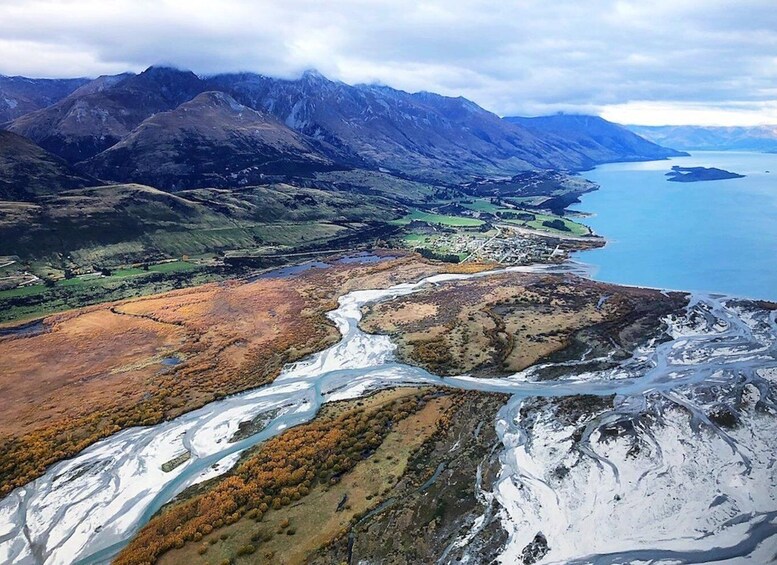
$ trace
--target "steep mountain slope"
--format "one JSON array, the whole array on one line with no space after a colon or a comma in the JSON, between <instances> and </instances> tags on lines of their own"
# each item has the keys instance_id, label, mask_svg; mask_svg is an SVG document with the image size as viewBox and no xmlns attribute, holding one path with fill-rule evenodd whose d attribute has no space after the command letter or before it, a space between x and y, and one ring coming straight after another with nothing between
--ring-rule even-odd
<instances>
[{"instance_id":1,"label":"steep mountain slope","mask_svg":"<svg viewBox=\"0 0 777 565\"><path fill-rule=\"evenodd\" d=\"M31 112L41 109L57 102L88 82L88 78L62 79L35 79L18 76L10 77L0 75L0 123L5 123Z\"/></svg>"},{"instance_id":2,"label":"steep mountain slope","mask_svg":"<svg viewBox=\"0 0 777 565\"><path fill-rule=\"evenodd\" d=\"M607 162L661 159L669 157L682 155L683 153L650 142L622 126L608 121L598 116L557 114L539 117L504 117L506 121L523 126L541 135L553 135L578 144L583 147L587 156L598 163Z\"/></svg>"},{"instance_id":3,"label":"steep mountain slope","mask_svg":"<svg viewBox=\"0 0 777 565\"><path fill-rule=\"evenodd\" d=\"M296 174L332 168L332 162L316 152L303 137L279 122L274 117L258 112L238 103L230 96L221 92L205 92L171 111L159 113L149 118L120 142L82 165L84 169L101 178L142 183L173 191L201 187L234 187L258 182L263 174Z\"/></svg>"},{"instance_id":4,"label":"steep mountain slope","mask_svg":"<svg viewBox=\"0 0 777 565\"><path fill-rule=\"evenodd\" d=\"M638 134L656 143L665 144L684 150L729 150L771 152L777 152L777 125L771 125L747 127L716 127L694 126L630 126L628 128Z\"/></svg>"},{"instance_id":5,"label":"steep mountain slope","mask_svg":"<svg viewBox=\"0 0 777 565\"><path fill-rule=\"evenodd\" d=\"M132 73L121 73L123 74L111 75L102 75L93 80L90 81L73 91L69 96L73 97L84 96L103 91L110 88L131 77L136 76Z\"/></svg>"},{"instance_id":6,"label":"steep mountain slope","mask_svg":"<svg viewBox=\"0 0 777 565\"><path fill-rule=\"evenodd\" d=\"M137 76L130 76L107 88L86 89L85 93L76 93L47 108L24 116L11 123L8 129L33 140L46 149L73 163L87 159L120 141L145 119L155 113L172 109L203 91L205 86L200 79L191 72L161 67L152 67Z\"/></svg>"},{"instance_id":7,"label":"steep mountain slope","mask_svg":"<svg viewBox=\"0 0 777 565\"><path fill-rule=\"evenodd\" d=\"M0 200L9 201L31 201L42 195L52 194L66 190L83 187L95 183L94 179L76 172L63 160L47 152L27 139L13 133L0 130Z\"/></svg>"},{"instance_id":8,"label":"steep mountain slope","mask_svg":"<svg viewBox=\"0 0 777 565\"><path fill-rule=\"evenodd\" d=\"M315 72L307 72L300 80L280 80L252 74L219 75L208 80L212 88L229 92L243 104L272 113L295 130L312 138L330 156L353 164L384 168L419 177L450 180L475 175L502 175L533 168L579 169L594 164L576 145L554 137L539 136L520 126L508 123L464 98L450 98L425 92L412 94L382 86L366 85L353 86L328 80Z\"/></svg>"}]
</instances>

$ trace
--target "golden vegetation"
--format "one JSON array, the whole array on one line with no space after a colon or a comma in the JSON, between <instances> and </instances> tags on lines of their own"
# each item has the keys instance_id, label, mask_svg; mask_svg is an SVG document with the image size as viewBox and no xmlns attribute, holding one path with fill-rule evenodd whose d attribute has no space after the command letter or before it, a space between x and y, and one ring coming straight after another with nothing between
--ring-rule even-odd
<instances>
[{"instance_id":1,"label":"golden vegetation","mask_svg":"<svg viewBox=\"0 0 777 565\"><path fill-rule=\"evenodd\" d=\"M415 361L434 372L440 374L444 374L452 371L453 358L450 347L443 336L438 336L430 339L413 341L408 343L412 348L409 356Z\"/></svg>"},{"instance_id":2,"label":"golden vegetation","mask_svg":"<svg viewBox=\"0 0 777 565\"><path fill-rule=\"evenodd\" d=\"M318 485L335 485L349 471L378 448L396 423L421 410L427 402L426 394L420 392L372 407L360 407L327 417L320 417L312 422L292 429L262 444L227 476L206 492L172 506L148 523L116 559L116 565L153 563L166 551L182 547L189 542L199 542L223 526L233 524L245 516L261 523L265 514L279 510L305 497ZM287 535L294 535L297 529L289 529L290 524L287 518L277 526ZM250 555L254 544L247 544L238 550L238 555Z\"/></svg>"},{"instance_id":3,"label":"golden vegetation","mask_svg":"<svg viewBox=\"0 0 777 565\"><path fill-rule=\"evenodd\" d=\"M225 526L199 543L190 543L181 548L166 552L159 560L160 565L194 564L213 565L236 556L237 550L247 544L253 545L266 565L293 565L307 563L316 551L344 535L353 523L387 498L396 496L396 492L407 473L409 463L426 443L434 440L442 426L446 425L453 407L464 393L453 392L431 398L423 408L396 423L378 448L341 477L337 484L319 484L313 487L309 495L290 505L264 514L261 521L250 511L234 524ZM384 391L356 401L326 405L318 417L329 418L337 406L348 406L350 411L356 406L367 405L368 409L404 397L416 394L418 389L399 388ZM289 529L294 531L293 538L289 537ZM203 546L207 546L206 551L199 553ZM241 561L252 562L249 557Z\"/></svg>"},{"instance_id":4,"label":"golden vegetation","mask_svg":"<svg viewBox=\"0 0 777 565\"><path fill-rule=\"evenodd\" d=\"M44 322L47 332L35 335L0 338L0 497L41 475L49 465L75 454L100 439L129 426L148 425L185 413L220 397L272 382L285 362L293 361L333 343L338 335L323 313L335 307L338 295L356 288L378 288L432 274L440 268L407 257L370 265L338 265L322 270L312 270L293 278L211 284L147 297L89 307L47 317ZM161 363L166 358L181 359L182 363L172 366Z\"/></svg>"},{"instance_id":5,"label":"golden vegetation","mask_svg":"<svg viewBox=\"0 0 777 565\"><path fill-rule=\"evenodd\" d=\"M161 297L103 306L50 319L51 333L1 342L0 374L4 375L1 424L5 436L0 447L0 494L4 494L42 473L49 464L78 452L96 440L128 426L153 424L225 395L270 382L283 363L335 339L334 333L320 317L299 315L309 305L298 292L274 281L251 285L214 285L170 293ZM162 357L174 354L186 361L172 368L161 364Z\"/></svg>"}]
</instances>

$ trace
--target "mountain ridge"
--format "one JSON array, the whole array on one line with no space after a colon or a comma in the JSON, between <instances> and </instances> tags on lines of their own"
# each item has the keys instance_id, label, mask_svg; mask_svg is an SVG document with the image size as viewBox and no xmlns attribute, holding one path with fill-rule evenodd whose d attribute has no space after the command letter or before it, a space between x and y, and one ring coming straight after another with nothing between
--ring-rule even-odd
<instances>
[{"instance_id":1,"label":"mountain ridge","mask_svg":"<svg viewBox=\"0 0 777 565\"><path fill-rule=\"evenodd\" d=\"M630 137L629 142L611 143L605 148L583 129L538 127L537 120L502 118L463 97L451 97L429 92L410 93L380 84L349 84L328 79L316 71L307 71L297 79L278 79L252 73L221 74L202 78L191 72L168 67L151 67L141 73L98 77L50 106L15 119L6 129L30 138L40 146L88 172L119 182L148 182L157 178L136 174L140 169L120 165L116 155L122 151L127 162L141 164L143 151L133 156L131 149L138 146L135 129L162 112L172 112L205 91L221 91L249 109L276 120L298 136L302 153L314 153L334 166L387 171L396 175L435 183L454 184L482 177L509 177L527 170L581 171L604 162L664 158L678 153L639 140L636 135L607 122L611 136ZM229 143L217 135L210 140L207 129L200 127L191 139L184 139L184 130L171 123L156 121L157 127L174 127L168 136L184 145L209 146L215 152L229 151ZM180 167L178 173L188 177L183 187L207 186L218 176L218 187L233 181L234 187L250 181L233 177L235 163L224 170L197 178ZM292 175L294 163L312 163L306 156L295 160L290 152L282 152L289 163L284 172ZM158 182L172 189L175 183L168 178ZM307 169L301 165L298 172L304 175ZM246 161L245 145L240 151Z\"/></svg>"},{"instance_id":2,"label":"mountain ridge","mask_svg":"<svg viewBox=\"0 0 777 565\"><path fill-rule=\"evenodd\" d=\"M19 76L10 76L0 75L0 124L10 121L36 110L41 109L57 102L88 82L87 78L59 79L38 79Z\"/></svg>"},{"instance_id":3,"label":"mountain ridge","mask_svg":"<svg viewBox=\"0 0 777 565\"><path fill-rule=\"evenodd\" d=\"M47 150L73 163L85 160L118 143L145 119L158 112L171 110L205 90L204 83L193 73L165 67L151 67L142 73L129 76L106 88L89 91L82 95L69 96L55 104L14 120L7 129L31 139Z\"/></svg>"},{"instance_id":4,"label":"mountain ridge","mask_svg":"<svg viewBox=\"0 0 777 565\"><path fill-rule=\"evenodd\" d=\"M7 131L0 130L0 200L11 201L33 201L42 196L52 195L67 190L85 187L98 183L95 179L76 171L62 159L49 153L26 138Z\"/></svg>"},{"instance_id":5,"label":"mountain ridge","mask_svg":"<svg viewBox=\"0 0 777 565\"><path fill-rule=\"evenodd\" d=\"M745 126L650 126L628 125L628 129L645 138L660 144L669 143L678 148L686 150L731 150L765 152L777 152L777 125Z\"/></svg>"},{"instance_id":6,"label":"mountain ridge","mask_svg":"<svg viewBox=\"0 0 777 565\"><path fill-rule=\"evenodd\" d=\"M155 114L145 120L119 143L81 164L80 168L107 180L146 184L173 191L205 186L220 188L260 183L265 174L279 175L331 169L334 164L316 151L304 138L271 117L239 104L230 95L217 91L206 91L172 110Z\"/></svg>"},{"instance_id":7,"label":"mountain ridge","mask_svg":"<svg viewBox=\"0 0 777 565\"><path fill-rule=\"evenodd\" d=\"M557 114L548 116L530 117L504 117L505 120L522 125L535 131L556 135L579 143L589 149L591 155L601 162L636 161L648 158L663 159L670 157L686 155L683 152L668 148L647 140L636 134L625 127L606 120L598 116L582 114Z\"/></svg>"}]
</instances>

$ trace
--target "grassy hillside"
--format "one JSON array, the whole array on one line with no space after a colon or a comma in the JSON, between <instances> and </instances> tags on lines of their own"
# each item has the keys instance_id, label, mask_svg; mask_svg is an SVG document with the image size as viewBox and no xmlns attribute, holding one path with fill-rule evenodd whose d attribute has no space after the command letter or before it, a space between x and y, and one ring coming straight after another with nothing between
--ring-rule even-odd
<instances>
[{"instance_id":1,"label":"grassy hillside","mask_svg":"<svg viewBox=\"0 0 777 565\"><path fill-rule=\"evenodd\" d=\"M39 199L36 203L0 202L0 255L15 256L28 261L41 261L75 267L97 264L109 266L231 250L265 248L269 251L288 250L296 246L330 238L354 224L390 220L402 214L396 207L383 199L283 185L247 188L237 191L206 189L170 194L145 186L132 184L103 186L71 191Z\"/></svg>"}]
</instances>

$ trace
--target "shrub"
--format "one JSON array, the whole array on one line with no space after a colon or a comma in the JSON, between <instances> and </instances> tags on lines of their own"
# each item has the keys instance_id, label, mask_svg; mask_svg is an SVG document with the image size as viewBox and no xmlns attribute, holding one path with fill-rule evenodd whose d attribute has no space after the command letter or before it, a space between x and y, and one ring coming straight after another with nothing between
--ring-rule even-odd
<instances>
[{"instance_id":1,"label":"shrub","mask_svg":"<svg viewBox=\"0 0 777 565\"><path fill-rule=\"evenodd\" d=\"M239 548L237 552L237 556L241 556L250 555L256 552L256 548L254 545L250 544L246 544Z\"/></svg>"}]
</instances>

